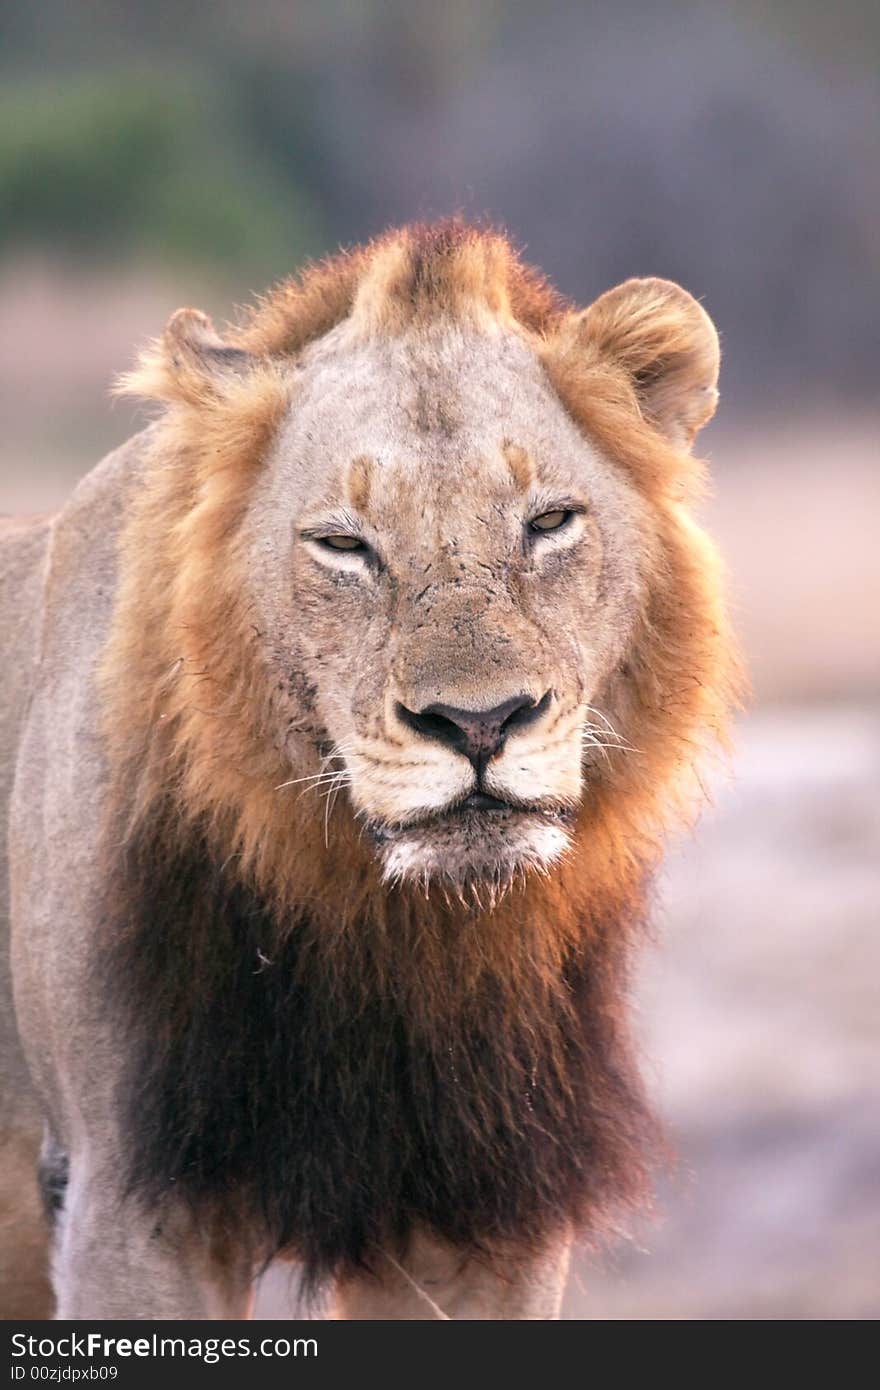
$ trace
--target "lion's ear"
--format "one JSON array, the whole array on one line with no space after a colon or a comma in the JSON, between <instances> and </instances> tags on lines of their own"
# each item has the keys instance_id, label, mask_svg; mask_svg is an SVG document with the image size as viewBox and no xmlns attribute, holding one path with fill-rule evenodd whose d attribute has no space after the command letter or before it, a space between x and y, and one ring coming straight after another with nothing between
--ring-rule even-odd
<instances>
[{"instance_id":1,"label":"lion's ear","mask_svg":"<svg viewBox=\"0 0 880 1390\"><path fill-rule=\"evenodd\" d=\"M244 375L255 364L255 358L245 350L226 344L217 333L209 316L194 308L180 308L172 315L163 333L163 342L171 369L181 372L193 372L210 378L218 374Z\"/></svg>"},{"instance_id":2,"label":"lion's ear","mask_svg":"<svg viewBox=\"0 0 880 1390\"><path fill-rule=\"evenodd\" d=\"M631 279L602 295L578 316L578 336L603 358L621 366L630 376L644 416L675 446L689 449L699 429L711 418L717 405L720 352L717 332L707 313L691 295L675 283L657 278Z\"/></svg>"},{"instance_id":3,"label":"lion's ear","mask_svg":"<svg viewBox=\"0 0 880 1390\"><path fill-rule=\"evenodd\" d=\"M222 398L229 387L240 381L257 365L257 359L249 352L224 342L217 333L210 318L199 310L182 307L172 315L161 337L151 343L141 352L136 368L118 379L115 390L120 394L170 402L183 402L198 406Z\"/></svg>"}]
</instances>

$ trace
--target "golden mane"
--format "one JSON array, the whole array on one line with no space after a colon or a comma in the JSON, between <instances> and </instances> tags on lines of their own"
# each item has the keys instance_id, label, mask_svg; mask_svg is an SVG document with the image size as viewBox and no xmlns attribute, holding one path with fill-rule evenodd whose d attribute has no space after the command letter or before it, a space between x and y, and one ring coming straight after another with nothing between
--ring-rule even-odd
<instances>
[{"instance_id":1,"label":"golden mane","mask_svg":"<svg viewBox=\"0 0 880 1390\"><path fill-rule=\"evenodd\" d=\"M334 823L330 854L311 816L297 817L274 793L291 771L271 740L275 694L267 683L241 580L240 522L272 434L290 404L289 359L350 314L361 314L374 332L395 331L405 315L473 316L473 306L511 319L533 343L562 401L590 439L631 473L654 505L662 561L652 578L650 603L616 693L621 733L639 756L611 752L605 773L583 805L573 852L551 881L535 880L486 913L485 934L510 947L509 919L541 918L554 961L583 932L582 903L595 903L598 915L638 887L657 857L664 834L687 816L702 755L724 733L738 683L734 647L725 617L718 557L682 505L700 479L700 464L672 448L642 416L628 373L564 332L565 306L543 278L521 264L503 237L456 224L406 229L315 267L271 292L227 341L257 358L249 372L207 375L188 339L178 333L182 310L124 387L169 404L154 430L148 476L123 540L116 621L102 672L116 763L137 780L139 810L172 780L182 813L208 818L220 846L280 902L299 901L339 922L403 911L423 918L447 905L383 886L353 824ZM348 866L340 885L337 863Z\"/></svg>"}]
</instances>

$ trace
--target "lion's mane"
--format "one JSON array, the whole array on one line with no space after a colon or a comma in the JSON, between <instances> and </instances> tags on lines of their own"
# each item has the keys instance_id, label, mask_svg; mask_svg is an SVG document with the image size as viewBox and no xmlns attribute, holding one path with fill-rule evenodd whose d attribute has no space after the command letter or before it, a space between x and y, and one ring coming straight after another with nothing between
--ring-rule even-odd
<instances>
[{"instance_id":1,"label":"lion's mane","mask_svg":"<svg viewBox=\"0 0 880 1390\"><path fill-rule=\"evenodd\" d=\"M108 883L98 968L105 998L125 1027L131 1056L119 1100L132 1193L157 1208L178 1197L207 1222L251 1237L258 1259L284 1252L303 1260L311 1283L361 1268L420 1228L489 1259L542 1244L565 1229L596 1235L646 1192L652 1124L637 1072L625 1015L629 960L644 920L646 887L665 833L688 816L702 754L723 732L737 683L716 555L685 509L700 483L700 465L665 441L638 408L636 373L601 352L601 324L586 348L564 331L569 307L496 234L455 225L404 230L280 285L218 349L249 367L207 375L189 337L171 328L128 385L162 404L143 485L123 538L115 620L101 675L113 793L106 835ZM604 454L629 472L651 504L659 558L632 646L607 695L619 730L638 756L612 751L583 800L570 853L549 878L533 875L495 902L385 886L352 817L336 816L328 849L322 824L273 792L291 773L280 735L293 723L310 730L309 672L271 680L243 580L242 516L274 430L289 406L288 365L305 346L350 315L374 335L441 315L506 318L530 338L566 408ZM662 305L653 320L663 350ZM670 317L668 351L679 350Z\"/></svg>"}]
</instances>

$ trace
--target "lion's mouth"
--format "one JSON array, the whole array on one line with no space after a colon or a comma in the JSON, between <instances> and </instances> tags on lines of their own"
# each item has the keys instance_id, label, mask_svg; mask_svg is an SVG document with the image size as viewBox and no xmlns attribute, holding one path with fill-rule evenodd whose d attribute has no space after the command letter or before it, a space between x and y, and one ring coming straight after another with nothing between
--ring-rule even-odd
<instances>
[{"instance_id":1,"label":"lion's mouth","mask_svg":"<svg viewBox=\"0 0 880 1390\"><path fill-rule=\"evenodd\" d=\"M461 813L469 811L485 811L489 812L502 811L511 809L511 804L481 790L474 790L460 804L456 809Z\"/></svg>"},{"instance_id":2,"label":"lion's mouth","mask_svg":"<svg viewBox=\"0 0 880 1390\"><path fill-rule=\"evenodd\" d=\"M515 804L482 792L473 792L459 802L435 812L399 824L373 823L368 828L382 862L384 878L392 882L412 881L425 886L432 880L462 888L466 884L488 883L496 888L512 882L531 868L545 871L564 854L570 843L569 826L575 817L573 808L549 804Z\"/></svg>"},{"instance_id":3,"label":"lion's mouth","mask_svg":"<svg viewBox=\"0 0 880 1390\"><path fill-rule=\"evenodd\" d=\"M528 822L541 822L566 826L572 823L576 811L570 806L539 802L518 802L502 799L480 790L475 790L462 799L440 810L420 813L407 820L395 823L374 821L367 821L367 830L377 844L383 844L400 837L433 829L455 831L456 827L473 832L483 827L488 833L503 830L506 824L512 828Z\"/></svg>"}]
</instances>

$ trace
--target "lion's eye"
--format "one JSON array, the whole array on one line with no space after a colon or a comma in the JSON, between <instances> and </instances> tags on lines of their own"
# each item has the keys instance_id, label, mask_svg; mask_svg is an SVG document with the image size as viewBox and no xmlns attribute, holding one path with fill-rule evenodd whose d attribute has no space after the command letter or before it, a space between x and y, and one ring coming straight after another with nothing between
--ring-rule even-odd
<instances>
[{"instance_id":1,"label":"lion's eye","mask_svg":"<svg viewBox=\"0 0 880 1390\"><path fill-rule=\"evenodd\" d=\"M361 539L352 535L338 534L316 537L321 545L334 550L351 552L364 551L368 548Z\"/></svg>"},{"instance_id":2,"label":"lion's eye","mask_svg":"<svg viewBox=\"0 0 880 1390\"><path fill-rule=\"evenodd\" d=\"M573 514L571 510L557 509L540 515L532 519L530 523L530 529L534 531L543 532L555 531L561 529L570 519Z\"/></svg>"}]
</instances>

